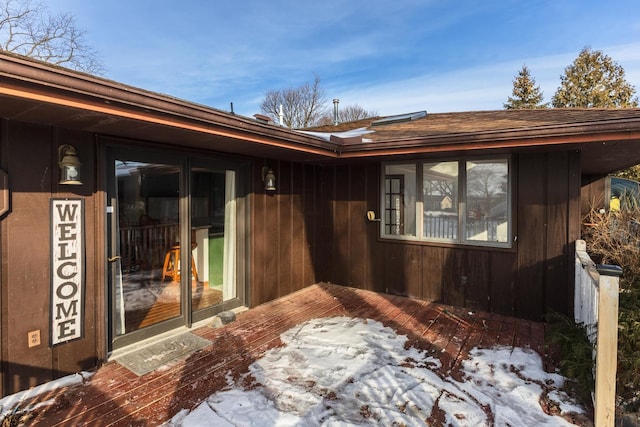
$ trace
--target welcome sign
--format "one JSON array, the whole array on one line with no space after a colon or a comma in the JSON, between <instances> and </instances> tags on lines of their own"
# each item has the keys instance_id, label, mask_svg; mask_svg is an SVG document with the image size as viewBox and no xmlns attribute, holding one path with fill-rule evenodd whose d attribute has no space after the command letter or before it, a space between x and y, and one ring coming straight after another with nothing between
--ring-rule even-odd
<instances>
[{"instance_id":1,"label":"welcome sign","mask_svg":"<svg viewBox=\"0 0 640 427\"><path fill-rule=\"evenodd\" d=\"M84 285L85 278L84 257L84 199L51 199L50 209L51 223L51 345L57 345L83 336Z\"/></svg>"}]
</instances>

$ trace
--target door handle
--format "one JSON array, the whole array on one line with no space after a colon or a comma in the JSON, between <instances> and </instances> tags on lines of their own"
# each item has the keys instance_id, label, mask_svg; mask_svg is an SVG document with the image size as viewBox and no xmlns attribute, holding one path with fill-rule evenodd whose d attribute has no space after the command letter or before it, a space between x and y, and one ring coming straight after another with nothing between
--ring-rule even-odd
<instances>
[{"instance_id":1,"label":"door handle","mask_svg":"<svg viewBox=\"0 0 640 427\"><path fill-rule=\"evenodd\" d=\"M119 259L121 259L121 256L115 256L107 258L108 262L114 262Z\"/></svg>"}]
</instances>

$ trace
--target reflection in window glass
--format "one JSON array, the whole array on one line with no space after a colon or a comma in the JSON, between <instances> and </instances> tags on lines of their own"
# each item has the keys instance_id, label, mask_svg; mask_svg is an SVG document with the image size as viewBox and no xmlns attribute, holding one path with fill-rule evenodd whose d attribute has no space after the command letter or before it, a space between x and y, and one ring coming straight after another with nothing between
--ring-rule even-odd
<instances>
[{"instance_id":1,"label":"reflection in window glass","mask_svg":"<svg viewBox=\"0 0 640 427\"><path fill-rule=\"evenodd\" d=\"M193 268L197 273L197 283L192 283L192 310L203 310L236 297L235 255L236 251L236 220L235 171L211 170L207 168L192 168L191 179L191 220L193 241L192 252L194 261Z\"/></svg>"},{"instance_id":2,"label":"reflection in window glass","mask_svg":"<svg viewBox=\"0 0 640 427\"><path fill-rule=\"evenodd\" d=\"M416 168L415 164L398 164L385 166L384 199L384 234L389 235L396 235L415 236L416 232Z\"/></svg>"},{"instance_id":3,"label":"reflection in window glass","mask_svg":"<svg viewBox=\"0 0 640 427\"><path fill-rule=\"evenodd\" d=\"M179 211L180 189L180 168L174 165L117 160L115 164L117 207L116 230L117 250L115 288L112 296L115 326L115 335L119 336L151 326L166 320L178 317L182 314L179 262L182 250L179 241L180 216Z\"/></svg>"},{"instance_id":4,"label":"reflection in window glass","mask_svg":"<svg viewBox=\"0 0 640 427\"><path fill-rule=\"evenodd\" d=\"M491 160L489 161L466 161L466 204L467 208L466 217L466 240L504 243L508 241L508 160Z\"/></svg>"},{"instance_id":5,"label":"reflection in window glass","mask_svg":"<svg viewBox=\"0 0 640 427\"><path fill-rule=\"evenodd\" d=\"M454 160L427 162L419 161L397 164L384 164L384 172L381 233L383 237L492 246L509 248L511 241L510 158L482 158L470 160Z\"/></svg>"},{"instance_id":6,"label":"reflection in window glass","mask_svg":"<svg viewBox=\"0 0 640 427\"><path fill-rule=\"evenodd\" d=\"M458 239L458 162L440 162L438 163L424 163L423 168L424 216L423 233L424 237L440 239Z\"/></svg>"}]
</instances>

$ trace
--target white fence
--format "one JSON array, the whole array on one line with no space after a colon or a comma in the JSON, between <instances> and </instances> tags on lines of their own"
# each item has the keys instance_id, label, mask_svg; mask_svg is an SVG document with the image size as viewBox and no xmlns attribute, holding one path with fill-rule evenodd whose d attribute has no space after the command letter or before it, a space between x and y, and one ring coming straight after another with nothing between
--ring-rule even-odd
<instances>
[{"instance_id":1,"label":"white fence","mask_svg":"<svg viewBox=\"0 0 640 427\"><path fill-rule=\"evenodd\" d=\"M458 239L458 228L459 218L456 216L432 216L425 213L424 220L424 236L432 238L453 239ZM466 223L466 238L482 235L484 241L499 241L500 237L500 228L501 224L506 224L505 218L473 219L467 218Z\"/></svg>"},{"instance_id":2,"label":"white fence","mask_svg":"<svg viewBox=\"0 0 640 427\"><path fill-rule=\"evenodd\" d=\"M574 316L576 323L584 325L589 339L594 346L595 374L595 389L593 395L595 413L594 420L597 427L613 427L615 422L615 395L617 356L618 310L619 278L622 272L621 267L609 265L596 265L589 256L586 250L586 242L577 239L576 244L575 269L575 287Z\"/></svg>"},{"instance_id":3,"label":"white fence","mask_svg":"<svg viewBox=\"0 0 640 427\"><path fill-rule=\"evenodd\" d=\"M598 309L598 288L599 274L594 263L591 259L586 251L586 243L582 240L576 240L575 272L574 318L576 323L585 326L588 338L595 347L596 340Z\"/></svg>"}]
</instances>

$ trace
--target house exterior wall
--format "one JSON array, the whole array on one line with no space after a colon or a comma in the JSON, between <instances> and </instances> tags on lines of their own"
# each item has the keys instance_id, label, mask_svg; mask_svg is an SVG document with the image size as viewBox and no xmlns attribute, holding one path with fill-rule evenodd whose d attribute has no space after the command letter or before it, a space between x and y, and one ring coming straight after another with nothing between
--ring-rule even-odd
<instances>
[{"instance_id":1,"label":"house exterior wall","mask_svg":"<svg viewBox=\"0 0 640 427\"><path fill-rule=\"evenodd\" d=\"M583 184L581 191L581 213L583 217L589 214L592 209L607 208L604 198L606 191L606 177L605 177Z\"/></svg>"},{"instance_id":2,"label":"house exterior wall","mask_svg":"<svg viewBox=\"0 0 640 427\"><path fill-rule=\"evenodd\" d=\"M272 160L264 160L264 162L257 161L252 176L254 189L251 202L251 250L249 298L250 305L254 306L294 292L317 282L323 274L316 262L318 255L316 248L318 244L324 237L320 235L319 221L322 214L317 195L321 186L321 170L319 166ZM276 174L277 190L273 192L265 192L261 174L263 163L268 164Z\"/></svg>"},{"instance_id":3,"label":"house exterior wall","mask_svg":"<svg viewBox=\"0 0 640 427\"><path fill-rule=\"evenodd\" d=\"M0 168L9 173L10 211L0 218L0 250L2 263L0 267L0 396L11 394L72 373L93 368L108 357L107 265L105 167L106 140L91 132L72 131L45 125L29 124L12 120L0 119ZM315 185L312 167L283 162L278 168L282 194L275 196L264 193L260 165L251 173L250 194L243 199L253 208L249 229L255 229L249 257L240 257L250 276L246 305L252 306L281 294L289 293L315 282L314 270L310 265L309 242L291 236L306 236L305 221L315 215L313 208ZM51 303L51 225L50 203L51 198L82 198L84 205L85 255L83 337L55 346L50 345ZM57 147L62 144L73 144L83 165L82 176L83 186L60 185ZM41 344L29 346L28 333L39 331ZM305 173L312 177L301 188L297 178ZM260 228L281 232L261 234ZM287 266L278 260L290 260ZM127 141L134 146L138 141ZM205 153L194 151L196 155Z\"/></svg>"},{"instance_id":4,"label":"house exterior wall","mask_svg":"<svg viewBox=\"0 0 640 427\"><path fill-rule=\"evenodd\" d=\"M248 259L244 259L249 274L246 305L255 306L321 281L391 293L538 320L547 306L568 313L572 302L572 246L579 233L580 163L576 151L514 155L514 233L518 238L511 249L487 248L384 240L380 238L379 223L367 221L366 211L380 211L381 161L367 160L320 165L269 159L252 159L248 201L250 208ZM94 367L107 357L107 313L105 195L105 151L96 134L0 119L0 167L8 173L11 196L10 211L0 218L1 283L0 302L0 352L2 367L2 395L9 394L67 374ZM67 197L84 199L85 258L84 337L56 346L50 346L51 262L50 199ZM62 143L74 145L83 165L83 186L58 185L57 147ZM262 165L269 165L277 175L277 189L274 193L263 190ZM29 347L28 333L39 330L41 344Z\"/></svg>"},{"instance_id":5,"label":"house exterior wall","mask_svg":"<svg viewBox=\"0 0 640 427\"><path fill-rule=\"evenodd\" d=\"M0 356L1 370L0 395L4 396L68 374L93 368L108 357L107 258L106 245L105 140L94 133L67 130L45 125L27 124L19 121L0 119L0 168L9 173L10 211L0 218L1 287L0 300ZM246 304L253 306L293 292L318 281L315 262L315 246L319 239L317 195L320 187L320 170L318 166L266 159L248 159L254 164L250 173L250 189L246 202L250 207L250 231L249 256L242 259L249 275ZM84 199L85 256L83 338L55 346L50 346L51 262L51 230L50 199L67 197ZM83 165L82 186L59 185L57 147L62 144L73 144ZM277 172L278 190L275 194L265 192L262 180L262 166L265 161ZM39 330L41 344L29 347L28 333ZM127 141L135 146L137 141Z\"/></svg>"},{"instance_id":6,"label":"house exterior wall","mask_svg":"<svg viewBox=\"0 0 640 427\"><path fill-rule=\"evenodd\" d=\"M522 154L515 157L513 234L517 240L510 249L434 244L380 239L379 222L366 221L367 210L380 211L380 163L356 163L323 167L320 171L321 183L318 204L320 238L315 251L316 279L381 292L393 293L465 307L532 319L541 319L547 308L566 313L572 309L573 277L573 243L579 236L579 203L580 191L579 152L554 152L538 154Z\"/></svg>"},{"instance_id":7,"label":"house exterior wall","mask_svg":"<svg viewBox=\"0 0 640 427\"><path fill-rule=\"evenodd\" d=\"M58 186L57 146L59 141L75 145L82 163L91 167L95 153L92 134L65 131L45 126L28 125L20 122L1 120L0 125L0 157L3 169L8 173L11 192L10 211L0 219L0 236L2 256L1 318L2 395L26 389L49 380L95 366L100 354L104 349L97 331L98 319L104 312L99 309L101 300L96 280L103 268L97 258L95 241L100 240L96 226L95 181L92 173L84 173L82 186ZM85 243L85 308L83 338L59 346L49 347L51 269L50 218L50 198L81 197L84 201ZM28 332L39 331L41 344L29 347Z\"/></svg>"}]
</instances>

